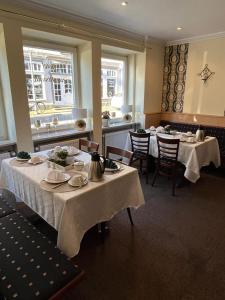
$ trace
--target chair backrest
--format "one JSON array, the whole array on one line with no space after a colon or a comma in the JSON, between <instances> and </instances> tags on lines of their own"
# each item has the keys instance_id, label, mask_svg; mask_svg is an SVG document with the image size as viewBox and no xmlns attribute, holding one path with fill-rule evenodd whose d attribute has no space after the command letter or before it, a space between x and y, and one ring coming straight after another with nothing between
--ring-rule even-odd
<instances>
[{"instance_id":1,"label":"chair backrest","mask_svg":"<svg viewBox=\"0 0 225 300\"><path fill-rule=\"evenodd\" d=\"M149 155L150 139L150 133L138 133L130 131L129 133L130 135L131 145L132 151L134 154L135 156L135 152L140 152L144 154Z\"/></svg>"},{"instance_id":2,"label":"chair backrest","mask_svg":"<svg viewBox=\"0 0 225 300\"><path fill-rule=\"evenodd\" d=\"M106 148L106 157L109 158L110 158L110 154L112 154L120 157L121 159L122 157L122 161L119 159L117 160L125 164L130 165L131 165L133 156L133 152L126 150L121 149L116 147L108 146ZM123 160L124 159L126 160Z\"/></svg>"},{"instance_id":3,"label":"chair backrest","mask_svg":"<svg viewBox=\"0 0 225 300\"><path fill-rule=\"evenodd\" d=\"M92 152L96 151L97 152L99 148L99 144L93 141L90 141L86 139L81 139L83 138L79 139L79 149L86 152Z\"/></svg>"},{"instance_id":4,"label":"chair backrest","mask_svg":"<svg viewBox=\"0 0 225 300\"><path fill-rule=\"evenodd\" d=\"M173 139L163 138L157 135L158 152L158 156L159 160L162 159L166 159L164 158L171 160L175 162L177 162L179 148L180 140L178 139Z\"/></svg>"}]
</instances>

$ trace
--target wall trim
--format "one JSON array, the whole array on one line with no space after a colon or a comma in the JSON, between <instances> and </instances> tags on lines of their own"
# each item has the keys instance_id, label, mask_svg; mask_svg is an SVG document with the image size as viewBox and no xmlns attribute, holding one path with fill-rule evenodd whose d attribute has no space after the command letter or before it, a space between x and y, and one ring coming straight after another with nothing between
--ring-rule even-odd
<instances>
[{"instance_id":1,"label":"wall trim","mask_svg":"<svg viewBox=\"0 0 225 300\"><path fill-rule=\"evenodd\" d=\"M184 123L202 125L221 127L225 128L225 117L223 116L209 115L198 114L184 113L161 112L157 112L159 113L147 113L145 114L146 124L146 128L150 127L151 125L155 126L155 123L158 127L160 120L170 121L173 122Z\"/></svg>"},{"instance_id":2,"label":"wall trim","mask_svg":"<svg viewBox=\"0 0 225 300\"><path fill-rule=\"evenodd\" d=\"M166 42L166 45L169 46L180 44L200 42L201 41L212 39L222 38L225 37L225 31L221 32L219 32L215 33L202 35L193 37L187 38L176 40L174 40Z\"/></svg>"},{"instance_id":3,"label":"wall trim","mask_svg":"<svg viewBox=\"0 0 225 300\"><path fill-rule=\"evenodd\" d=\"M99 39L102 43L109 44L139 51L144 51L145 45L145 36L107 24L87 18L63 11L59 9L44 5L42 5L32 2L28 2L24 0L17 0L16 2L11 0L1 0L0 16L17 19L22 22L22 26L32 28L32 24L37 25L43 25L53 27L58 30L75 34L77 34L88 40Z\"/></svg>"}]
</instances>

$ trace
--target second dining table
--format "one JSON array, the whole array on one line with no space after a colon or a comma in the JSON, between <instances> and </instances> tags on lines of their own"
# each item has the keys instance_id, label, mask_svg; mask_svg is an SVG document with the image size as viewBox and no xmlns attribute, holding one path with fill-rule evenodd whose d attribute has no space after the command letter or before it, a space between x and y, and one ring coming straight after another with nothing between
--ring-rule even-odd
<instances>
[{"instance_id":1,"label":"second dining table","mask_svg":"<svg viewBox=\"0 0 225 300\"><path fill-rule=\"evenodd\" d=\"M212 162L216 167L220 167L220 152L218 142L215 137L207 136L204 141L200 142L196 141L192 142L188 142L188 140L184 141L182 137L185 133L178 133L174 135L162 133L158 133L159 136L170 139L180 139L180 143L178 157L178 161L182 163L185 167L184 177L194 184L200 177L200 171L202 167L207 166ZM149 154L156 158L158 157L157 137L156 133L151 132ZM130 138L128 134L125 146L125 149L131 150L131 143ZM150 130L146 130L146 132L150 132Z\"/></svg>"},{"instance_id":2,"label":"second dining table","mask_svg":"<svg viewBox=\"0 0 225 300\"><path fill-rule=\"evenodd\" d=\"M47 191L41 188L41 181L47 174L49 170L47 161L41 164L36 165L22 164L14 164L15 157L3 160L1 168L0 186L12 191L17 197L23 201L34 211L41 216L44 220L58 231L57 244L60 249L69 257L73 257L79 252L81 240L86 232L93 226L99 223L110 220L115 214L124 209L130 207L137 208L145 203L143 194L137 170L134 168L124 165L121 171L114 173L105 173L102 181L98 182L89 182L84 187L75 189L67 192L59 192L56 188L53 192ZM90 154L81 151L76 157L79 160L84 161L87 166L90 161ZM34 154L37 155L47 156L47 151Z\"/></svg>"}]
</instances>

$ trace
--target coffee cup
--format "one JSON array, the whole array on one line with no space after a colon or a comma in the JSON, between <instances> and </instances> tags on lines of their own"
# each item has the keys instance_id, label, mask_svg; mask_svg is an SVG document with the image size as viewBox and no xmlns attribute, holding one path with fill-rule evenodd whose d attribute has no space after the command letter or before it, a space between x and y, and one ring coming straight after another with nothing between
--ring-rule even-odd
<instances>
[{"instance_id":1,"label":"coffee cup","mask_svg":"<svg viewBox=\"0 0 225 300\"><path fill-rule=\"evenodd\" d=\"M75 170L80 171L82 170L84 166L84 162L82 161L78 161L80 162L75 162L74 165Z\"/></svg>"},{"instance_id":2,"label":"coffee cup","mask_svg":"<svg viewBox=\"0 0 225 300\"><path fill-rule=\"evenodd\" d=\"M48 180L53 181L61 181L62 179L62 182L65 178L65 174L60 171L56 170L52 170L48 173L47 178Z\"/></svg>"},{"instance_id":3,"label":"coffee cup","mask_svg":"<svg viewBox=\"0 0 225 300\"><path fill-rule=\"evenodd\" d=\"M83 176L79 174L74 175L71 179L70 179L68 183L73 186L77 186L80 187L84 184L84 180L85 181Z\"/></svg>"},{"instance_id":4,"label":"coffee cup","mask_svg":"<svg viewBox=\"0 0 225 300\"><path fill-rule=\"evenodd\" d=\"M187 136L192 136L192 132L190 131L188 131L187 134Z\"/></svg>"},{"instance_id":5,"label":"coffee cup","mask_svg":"<svg viewBox=\"0 0 225 300\"><path fill-rule=\"evenodd\" d=\"M32 164L37 164L41 162L42 161L40 157L38 156L32 156L30 160Z\"/></svg>"}]
</instances>

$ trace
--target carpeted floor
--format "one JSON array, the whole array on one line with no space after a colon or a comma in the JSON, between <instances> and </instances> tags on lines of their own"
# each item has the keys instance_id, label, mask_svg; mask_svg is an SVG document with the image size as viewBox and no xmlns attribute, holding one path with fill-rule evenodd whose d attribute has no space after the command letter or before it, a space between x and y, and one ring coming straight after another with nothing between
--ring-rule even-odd
<instances>
[{"instance_id":1,"label":"carpeted floor","mask_svg":"<svg viewBox=\"0 0 225 300\"><path fill-rule=\"evenodd\" d=\"M126 211L119 213L110 223L110 229L104 239L100 237L95 228L87 233L83 241L79 255L73 261L86 271L86 278L64 299L91 300L190 300L225 300L225 176L217 176L204 173L197 184L190 184L178 189L176 197L171 197L171 182L165 178L159 178L155 188L142 182L143 190L145 195L146 205L136 211L132 211L135 226L131 227ZM39 222L37 226L51 238L55 239L55 233L43 222Z\"/></svg>"}]
</instances>

